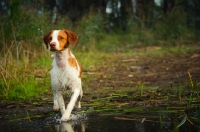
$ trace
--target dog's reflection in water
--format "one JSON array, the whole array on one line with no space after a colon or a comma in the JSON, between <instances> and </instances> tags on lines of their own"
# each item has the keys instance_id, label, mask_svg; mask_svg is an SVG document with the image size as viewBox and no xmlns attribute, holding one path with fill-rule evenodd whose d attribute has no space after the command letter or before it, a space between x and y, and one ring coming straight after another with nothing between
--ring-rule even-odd
<instances>
[{"instance_id":1,"label":"dog's reflection in water","mask_svg":"<svg viewBox=\"0 0 200 132\"><path fill-rule=\"evenodd\" d=\"M55 125L56 131L57 132L85 132L85 124L81 122L62 122L59 124Z\"/></svg>"}]
</instances>

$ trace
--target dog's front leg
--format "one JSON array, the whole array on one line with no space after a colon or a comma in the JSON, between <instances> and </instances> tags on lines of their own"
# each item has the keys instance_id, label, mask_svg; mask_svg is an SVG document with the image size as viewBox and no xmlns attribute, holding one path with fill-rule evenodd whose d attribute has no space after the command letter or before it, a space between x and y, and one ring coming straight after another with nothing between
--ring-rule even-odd
<instances>
[{"instance_id":1,"label":"dog's front leg","mask_svg":"<svg viewBox=\"0 0 200 132\"><path fill-rule=\"evenodd\" d=\"M57 91L53 89L53 99L54 103L53 108L54 111L58 111L60 109L58 103L57 95Z\"/></svg>"},{"instance_id":2,"label":"dog's front leg","mask_svg":"<svg viewBox=\"0 0 200 132\"><path fill-rule=\"evenodd\" d=\"M65 121L69 120L70 116L71 113L74 107L78 97L80 93L80 89L75 89L73 94L68 105L67 104L67 108L62 116L61 120L64 121Z\"/></svg>"},{"instance_id":3,"label":"dog's front leg","mask_svg":"<svg viewBox=\"0 0 200 132\"><path fill-rule=\"evenodd\" d=\"M80 103L81 100L83 95L82 86L80 88L80 93L78 98L76 102L76 108L81 108L81 101Z\"/></svg>"},{"instance_id":4,"label":"dog's front leg","mask_svg":"<svg viewBox=\"0 0 200 132\"><path fill-rule=\"evenodd\" d=\"M59 107L62 115L64 114L65 110L65 105L63 97L61 93L61 91L57 91L56 97L58 102Z\"/></svg>"}]
</instances>

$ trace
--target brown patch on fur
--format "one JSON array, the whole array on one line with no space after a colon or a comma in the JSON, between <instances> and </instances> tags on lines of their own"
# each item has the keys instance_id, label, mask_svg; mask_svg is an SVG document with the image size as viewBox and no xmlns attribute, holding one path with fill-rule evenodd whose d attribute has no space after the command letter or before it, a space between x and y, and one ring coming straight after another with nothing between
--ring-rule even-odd
<instances>
[{"instance_id":1,"label":"brown patch on fur","mask_svg":"<svg viewBox=\"0 0 200 132\"><path fill-rule=\"evenodd\" d=\"M75 58L71 56L70 48L68 48L68 53L69 59L68 57L68 62L71 67L76 67L74 68L79 69L77 67L77 63Z\"/></svg>"},{"instance_id":2,"label":"brown patch on fur","mask_svg":"<svg viewBox=\"0 0 200 132\"><path fill-rule=\"evenodd\" d=\"M81 63L76 60L77 59L71 56L70 48L68 51L69 59L68 57L68 62L70 66L76 68L78 71L78 65L80 69L80 76L79 76L80 78L83 70ZM78 63L78 64L77 65L77 63Z\"/></svg>"},{"instance_id":3,"label":"brown patch on fur","mask_svg":"<svg viewBox=\"0 0 200 132\"><path fill-rule=\"evenodd\" d=\"M65 30L60 30L58 36L58 38L57 38L60 45L60 50L62 50L68 47L69 45L69 44L67 40L68 36L67 35L64 31Z\"/></svg>"},{"instance_id":4,"label":"brown patch on fur","mask_svg":"<svg viewBox=\"0 0 200 132\"><path fill-rule=\"evenodd\" d=\"M80 62L78 62L78 64L80 68L80 76L79 76L81 79L81 75L83 71L83 68Z\"/></svg>"},{"instance_id":5,"label":"brown patch on fur","mask_svg":"<svg viewBox=\"0 0 200 132\"><path fill-rule=\"evenodd\" d=\"M48 49L48 46L52 38L49 37L53 35L52 34L53 30L52 30L42 38L44 39L43 40L45 44L47 49Z\"/></svg>"},{"instance_id":6,"label":"brown patch on fur","mask_svg":"<svg viewBox=\"0 0 200 132\"><path fill-rule=\"evenodd\" d=\"M74 33L72 31L66 30L61 30L64 31L66 33L68 38L67 37L67 41L73 45L73 47L76 43L78 39L78 36Z\"/></svg>"},{"instance_id":7,"label":"brown patch on fur","mask_svg":"<svg viewBox=\"0 0 200 132\"><path fill-rule=\"evenodd\" d=\"M69 59L68 57L68 62L70 66L76 68L77 70L77 66L76 59L72 57L70 57Z\"/></svg>"},{"instance_id":8,"label":"brown patch on fur","mask_svg":"<svg viewBox=\"0 0 200 132\"><path fill-rule=\"evenodd\" d=\"M60 45L60 49L62 50L69 47L69 43L70 43L74 46L76 43L78 39L78 36L74 33L72 31L66 30L60 30L58 36L58 40Z\"/></svg>"}]
</instances>

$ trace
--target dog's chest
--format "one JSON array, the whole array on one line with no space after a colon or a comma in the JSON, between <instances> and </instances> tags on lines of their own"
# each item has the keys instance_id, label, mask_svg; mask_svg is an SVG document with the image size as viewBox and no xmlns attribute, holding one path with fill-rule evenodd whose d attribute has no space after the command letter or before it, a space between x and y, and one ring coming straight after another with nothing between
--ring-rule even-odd
<instances>
[{"instance_id":1,"label":"dog's chest","mask_svg":"<svg viewBox=\"0 0 200 132\"><path fill-rule=\"evenodd\" d=\"M51 74L52 83L55 85L61 85L63 88L70 87L71 83L75 83L73 82L76 81L78 77L78 74L77 69L74 68L70 66L67 60L67 58L60 60L56 60L58 59L54 58L52 65L53 66L50 73L51 73Z\"/></svg>"}]
</instances>

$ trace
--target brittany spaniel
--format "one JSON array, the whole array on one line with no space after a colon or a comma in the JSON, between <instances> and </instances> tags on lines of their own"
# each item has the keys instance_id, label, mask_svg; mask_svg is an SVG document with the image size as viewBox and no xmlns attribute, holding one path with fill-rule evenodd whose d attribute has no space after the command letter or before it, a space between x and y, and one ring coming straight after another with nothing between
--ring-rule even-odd
<instances>
[{"instance_id":1,"label":"brittany spaniel","mask_svg":"<svg viewBox=\"0 0 200 132\"><path fill-rule=\"evenodd\" d=\"M52 68L50 72L51 76L51 83L53 91L54 100L54 104L53 109L57 111L60 109L62 115L61 120L61 121L65 121L69 120L71 112L76 104L77 109L81 107L80 101L82 97L83 94L81 82L81 78L82 68L80 64L76 59L74 55L71 53L69 44L75 45L78 39L78 36L74 33L68 30L53 30L48 33L48 34L44 36L44 42L46 45L47 49L50 48L50 49L54 54L54 58L52 64ZM68 88L72 90L72 95L70 101L67 106L65 109L65 107L64 98L63 100L62 91L68 89Z\"/></svg>"}]
</instances>

